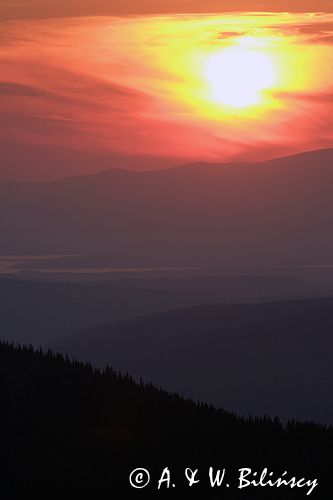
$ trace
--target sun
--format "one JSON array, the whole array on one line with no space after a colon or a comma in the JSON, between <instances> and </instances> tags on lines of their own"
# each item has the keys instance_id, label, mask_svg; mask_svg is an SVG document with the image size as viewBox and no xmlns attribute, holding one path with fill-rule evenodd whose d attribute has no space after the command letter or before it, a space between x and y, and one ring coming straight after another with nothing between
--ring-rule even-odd
<instances>
[{"instance_id":1,"label":"sun","mask_svg":"<svg viewBox=\"0 0 333 500\"><path fill-rule=\"evenodd\" d=\"M249 49L237 46L224 49L224 50L209 56L205 70L205 77L210 89L211 98L214 102L235 108L245 108L250 106L259 105L262 99L262 92L267 89L272 88L276 80L274 65L269 55L257 49Z\"/></svg>"}]
</instances>

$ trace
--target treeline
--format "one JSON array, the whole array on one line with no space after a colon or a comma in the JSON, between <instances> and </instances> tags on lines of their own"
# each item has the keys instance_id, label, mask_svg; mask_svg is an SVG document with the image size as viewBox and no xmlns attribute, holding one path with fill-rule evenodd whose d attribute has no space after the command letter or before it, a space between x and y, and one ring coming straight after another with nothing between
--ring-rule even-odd
<instances>
[{"instance_id":1,"label":"treeline","mask_svg":"<svg viewBox=\"0 0 333 500\"><path fill-rule=\"evenodd\" d=\"M145 383L137 384L127 375L116 373L110 368L100 371L87 364L70 360L52 352L44 353L31 348L0 343L0 466L0 499L82 499L171 498L284 499L305 498L306 489L253 488L240 492L237 488L238 469L245 466L260 472L266 466L277 475L287 471L291 475L318 479L319 485L310 496L323 500L327 495L333 448L333 430L316 424L292 422L284 426L275 418L240 418L223 410L219 410L205 404L198 404ZM138 466L150 470L151 484L142 490L133 489L129 483L129 473ZM211 466L217 469L226 468L231 488L212 489L206 480ZM164 467L169 467L176 487L168 489L166 482L158 492L157 485ZM184 473L186 467L199 470L201 482L189 489Z\"/></svg>"}]
</instances>

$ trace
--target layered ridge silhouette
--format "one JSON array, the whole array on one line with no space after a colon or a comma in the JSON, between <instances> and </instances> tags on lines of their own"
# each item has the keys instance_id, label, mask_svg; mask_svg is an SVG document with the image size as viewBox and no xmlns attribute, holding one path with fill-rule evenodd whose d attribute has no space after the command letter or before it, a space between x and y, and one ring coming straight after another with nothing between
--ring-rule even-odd
<instances>
[{"instance_id":1,"label":"layered ridge silhouette","mask_svg":"<svg viewBox=\"0 0 333 500\"><path fill-rule=\"evenodd\" d=\"M79 253L90 252L109 255L115 265L296 265L324 265L330 262L333 249L333 172L332 167L333 149L316 151L255 164L194 164L166 170L136 172L132 171L110 170L97 174L71 178L49 183L25 183L9 182L0 184L0 231L2 235L0 246L0 253Z\"/></svg>"}]
</instances>

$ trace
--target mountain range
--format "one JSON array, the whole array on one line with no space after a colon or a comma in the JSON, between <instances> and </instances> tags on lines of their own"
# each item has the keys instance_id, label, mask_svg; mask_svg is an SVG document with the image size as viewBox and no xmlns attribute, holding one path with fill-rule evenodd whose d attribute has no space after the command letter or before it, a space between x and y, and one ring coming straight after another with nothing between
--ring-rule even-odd
<instances>
[{"instance_id":1,"label":"mountain range","mask_svg":"<svg viewBox=\"0 0 333 500\"><path fill-rule=\"evenodd\" d=\"M333 249L333 149L328 149L257 163L229 164L208 164L200 163L156 171L128 171L113 169L94 174L48 182L0 182L0 253L53 253L64 254L91 253L110 256L114 265L158 266L279 265L325 265L330 262Z\"/></svg>"}]
</instances>

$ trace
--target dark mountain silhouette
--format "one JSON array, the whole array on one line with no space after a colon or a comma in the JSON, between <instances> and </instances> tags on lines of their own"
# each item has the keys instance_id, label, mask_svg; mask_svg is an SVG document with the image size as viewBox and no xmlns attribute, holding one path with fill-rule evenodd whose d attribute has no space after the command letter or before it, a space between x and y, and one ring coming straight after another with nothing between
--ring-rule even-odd
<instances>
[{"instance_id":1,"label":"dark mountain silhouette","mask_svg":"<svg viewBox=\"0 0 333 500\"><path fill-rule=\"evenodd\" d=\"M332 363L333 336L333 299L319 299L245 305L239 304L209 305L162 313L101 327L93 328L52 344L53 349L72 355L78 359L87 360L100 367L110 364L117 369L126 370L137 378L143 377L165 388L182 393L195 399L208 401L218 405L222 404L229 410L244 414L277 414L283 418L311 419L333 423L333 409L330 396L333 390Z\"/></svg>"},{"instance_id":2,"label":"dark mountain silhouette","mask_svg":"<svg viewBox=\"0 0 333 500\"><path fill-rule=\"evenodd\" d=\"M323 264L330 263L333 249L333 150L329 149L253 164L194 164L166 170L141 172L114 170L47 183L32 183L4 182L0 184L0 253L82 253L109 254L115 265L244 265L282 265Z\"/></svg>"},{"instance_id":3,"label":"dark mountain silhouette","mask_svg":"<svg viewBox=\"0 0 333 500\"><path fill-rule=\"evenodd\" d=\"M268 500L267 488L251 488L240 492L237 488L239 467L249 467L261 471L266 466L278 476L285 470L299 478L318 479L319 485L310 496L315 499L328 498L330 493L330 474L333 439L333 430L311 424L289 423L284 429L277 419L244 420L206 405L197 405L178 396L165 393L149 385L137 385L129 377L118 375L109 368L103 373L83 364L70 362L50 352L44 355L27 348L18 348L2 343L0 347L0 464L1 470L0 495L3 500L32 499L37 500L131 498L153 499L157 498L225 498L229 500L244 498ZM129 473L138 466L149 469L152 483L142 492L129 487ZM230 487L211 488L207 480L209 466L218 469L226 468ZM269 499L297 499L306 497L304 489L269 488ZM171 491L164 488L157 490L157 483L164 467L169 467L176 487ZM189 488L186 484L184 472L186 467L199 468L200 484Z\"/></svg>"}]
</instances>

